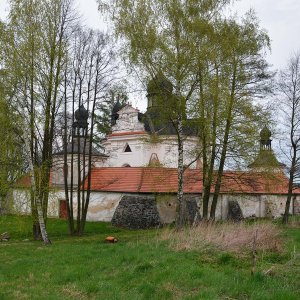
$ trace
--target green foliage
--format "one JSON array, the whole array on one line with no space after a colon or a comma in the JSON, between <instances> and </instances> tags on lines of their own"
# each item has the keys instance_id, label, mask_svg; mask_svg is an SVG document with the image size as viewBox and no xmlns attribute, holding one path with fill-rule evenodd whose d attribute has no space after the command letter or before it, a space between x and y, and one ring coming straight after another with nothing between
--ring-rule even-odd
<instances>
[{"instance_id":1,"label":"green foliage","mask_svg":"<svg viewBox=\"0 0 300 300\"><path fill-rule=\"evenodd\" d=\"M118 103L122 106L128 103L128 96L126 90L124 86L120 85L121 86L114 86L109 89L105 95L103 100L97 103L96 106L95 119L95 123L97 130L95 134L95 141L98 142L107 134L110 133L111 127L111 118L112 110L116 103Z\"/></svg>"},{"instance_id":2,"label":"green foliage","mask_svg":"<svg viewBox=\"0 0 300 300\"><path fill-rule=\"evenodd\" d=\"M0 83L0 150L1 148L0 155L0 209L1 211L1 206L4 211L8 209L9 203L5 203L9 200L7 196L9 191L12 187L16 180L20 175L24 168L23 145L21 138L22 132L20 128L20 117L12 111L12 109L7 102L8 96L4 91L6 87Z\"/></svg>"}]
</instances>

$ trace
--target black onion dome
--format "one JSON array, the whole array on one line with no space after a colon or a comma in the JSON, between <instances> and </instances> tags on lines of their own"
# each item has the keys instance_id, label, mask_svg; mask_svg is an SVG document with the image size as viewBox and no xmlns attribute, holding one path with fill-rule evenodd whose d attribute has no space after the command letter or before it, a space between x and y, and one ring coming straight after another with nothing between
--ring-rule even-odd
<instances>
[{"instance_id":1,"label":"black onion dome","mask_svg":"<svg viewBox=\"0 0 300 300\"><path fill-rule=\"evenodd\" d=\"M148 96L151 95L161 93L168 94L172 94L173 90L173 86L171 82L161 73L157 75L154 78L148 82L147 88L147 92Z\"/></svg>"},{"instance_id":2,"label":"black onion dome","mask_svg":"<svg viewBox=\"0 0 300 300\"><path fill-rule=\"evenodd\" d=\"M87 123L88 117L88 112L82 104L75 112L74 114L76 121L73 123L73 127L76 128L87 128L88 126L88 121Z\"/></svg>"},{"instance_id":3,"label":"black onion dome","mask_svg":"<svg viewBox=\"0 0 300 300\"><path fill-rule=\"evenodd\" d=\"M265 127L260 131L260 134L261 140L269 140L271 136L271 132L267 126L263 126Z\"/></svg>"},{"instance_id":4,"label":"black onion dome","mask_svg":"<svg viewBox=\"0 0 300 300\"><path fill-rule=\"evenodd\" d=\"M75 112L75 117L76 121L81 122L86 122L88 119L88 112L82 104Z\"/></svg>"}]
</instances>

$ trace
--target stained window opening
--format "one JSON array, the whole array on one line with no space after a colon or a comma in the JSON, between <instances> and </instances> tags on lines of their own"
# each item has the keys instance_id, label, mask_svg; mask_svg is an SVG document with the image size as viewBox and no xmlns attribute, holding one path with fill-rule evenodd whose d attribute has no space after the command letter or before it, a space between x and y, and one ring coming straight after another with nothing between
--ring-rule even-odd
<instances>
[{"instance_id":1,"label":"stained window opening","mask_svg":"<svg viewBox=\"0 0 300 300\"><path fill-rule=\"evenodd\" d=\"M127 144L125 148L124 152L132 152L132 151L129 145Z\"/></svg>"}]
</instances>

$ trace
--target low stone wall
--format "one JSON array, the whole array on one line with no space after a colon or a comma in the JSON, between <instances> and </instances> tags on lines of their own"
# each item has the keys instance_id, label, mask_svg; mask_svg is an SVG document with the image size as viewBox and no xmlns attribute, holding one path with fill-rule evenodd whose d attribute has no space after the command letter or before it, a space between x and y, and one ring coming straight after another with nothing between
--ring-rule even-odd
<instances>
[{"instance_id":1,"label":"low stone wall","mask_svg":"<svg viewBox=\"0 0 300 300\"><path fill-rule=\"evenodd\" d=\"M176 214L177 200L175 195L170 195L166 197L158 197L145 195L139 194L141 195L127 195L123 196L116 209L112 219L112 224L114 225L132 229L143 229L160 226L160 225L173 223L176 218ZM199 209L196 196L185 196L186 204L186 218L191 225L199 222L200 218Z\"/></svg>"},{"instance_id":2,"label":"low stone wall","mask_svg":"<svg viewBox=\"0 0 300 300\"><path fill-rule=\"evenodd\" d=\"M118 192L113 193L103 192L92 192L87 217L87 221L102 221L109 222L112 220L115 225L131 228L149 228L172 223L176 220L177 200L176 194L162 194L158 195L140 194L126 194ZM284 212L286 199L286 195L276 195L220 194L216 211L216 219L227 220L229 211L229 201L237 202L241 210L241 214L244 218L255 217L259 218L263 217L276 218L281 217ZM16 189L12 191L9 210L5 209L4 212L15 213L30 214L30 194L28 190L24 189ZM202 212L202 202L200 194L185 194L184 196L187 202L187 217L190 224L198 221ZM65 199L65 195L63 189L51 190L49 197L48 215L51 217L59 217L59 201ZM298 196L291 202L290 213L300 214L300 196ZM74 212L76 212L76 198L74 204ZM211 196L210 205L212 200Z\"/></svg>"},{"instance_id":3,"label":"low stone wall","mask_svg":"<svg viewBox=\"0 0 300 300\"><path fill-rule=\"evenodd\" d=\"M144 229L153 227L157 227L161 225L158 210L157 210L155 198L153 196L133 195L124 195L116 209L112 219L112 225L119 226L131 229Z\"/></svg>"},{"instance_id":4,"label":"low stone wall","mask_svg":"<svg viewBox=\"0 0 300 300\"><path fill-rule=\"evenodd\" d=\"M186 205L186 210L187 208L186 214L187 212L187 218L188 222L190 225L194 225L198 223L199 222L201 218L199 208L200 208L198 204L199 199L199 195L195 196L189 196L185 195Z\"/></svg>"}]
</instances>

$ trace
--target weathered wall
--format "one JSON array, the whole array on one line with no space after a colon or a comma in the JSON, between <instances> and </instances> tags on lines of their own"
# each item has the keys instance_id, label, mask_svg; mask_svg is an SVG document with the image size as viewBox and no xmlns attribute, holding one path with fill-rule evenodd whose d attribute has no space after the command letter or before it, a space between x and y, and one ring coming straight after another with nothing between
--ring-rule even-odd
<instances>
[{"instance_id":1,"label":"weathered wall","mask_svg":"<svg viewBox=\"0 0 300 300\"><path fill-rule=\"evenodd\" d=\"M156 196L157 207L158 213L159 211L160 220L161 224L168 224L173 223L176 217L177 199L176 195L172 194L168 194L164 195L162 194Z\"/></svg>"},{"instance_id":2,"label":"weathered wall","mask_svg":"<svg viewBox=\"0 0 300 300\"><path fill-rule=\"evenodd\" d=\"M89 209L87 216L87 220L92 221L111 221L112 217L117 206L119 202L123 195L123 193L91 193ZM19 190L14 190L13 195L14 203L13 208L13 212L18 213L27 214L31 214L30 194L29 190L25 189L17 189ZM59 200L65 200L65 195L64 191L58 189L50 192L49 196L48 211L48 217L59 217ZM77 209L76 200L74 195L74 199L75 199L73 209L76 214Z\"/></svg>"},{"instance_id":3,"label":"weathered wall","mask_svg":"<svg viewBox=\"0 0 300 300\"><path fill-rule=\"evenodd\" d=\"M13 198L14 202L13 207L13 213L27 214L31 213L30 192L28 189L15 189L13 192ZM48 216L51 217L58 217L59 215L59 200L64 199L63 193L60 191L52 191L49 193L48 208Z\"/></svg>"},{"instance_id":4,"label":"weathered wall","mask_svg":"<svg viewBox=\"0 0 300 300\"><path fill-rule=\"evenodd\" d=\"M216 218L219 219L226 220L228 215L228 201L232 200L238 202L241 209L245 218L252 217L269 217L276 218L281 217L284 212L286 199L286 195L260 195L238 194L233 195L227 194L221 194L217 205L216 212ZM290 208L290 213L293 214L293 202ZM202 210L202 204L200 199L200 213ZM210 204L212 200L212 196L210 197ZM300 211L298 208L298 212L294 213L300 213ZM295 203L299 201L298 199Z\"/></svg>"},{"instance_id":5,"label":"weathered wall","mask_svg":"<svg viewBox=\"0 0 300 300\"><path fill-rule=\"evenodd\" d=\"M130 135L124 135L108 137L107 141L104 144L106 152L109 156L104 166L111 167L121 167L128 163L132 167L139 167L148 166L149 161L152 154L155 153L163 166L172 168L176 168L178 163L177 140L175 136L165 136L156 142L151 142L148 134L134 134L134 132ZM184 148L185 154L184 164L189 164L194 158L195 148L198 142L196 138L188 137L184 143ZM133 152L124 152L127 143ZM196 167L196 162L191 165L191 169ZM103 166L96 162L97 167Z\"/></svg>"},{"instance_id":6,"label":"weathered wall","mask_svg":"<svg viewBox=\"0 0 300 300\"><path fill-rule=\"evenodd\" d=\"M216 218L226 220L228 215L228 201L232 200L238 202L244 217L269 217L276 218L281 217L284 212L286 199L286 195L248 195L244 194L236 195L221 194L218 203L216 211ZM87 220L92 221L103 221L107 222L111 221L121 199L127 193L121 193L91 192L90 204L87 216ZM176 215L177 200L175 194L156 195L156 205L159 216L159 220L160 224L168 224L175 221ZM30 214L30 195L28 190L24 189L15 189L13 192L14 205L13 203L13 213ZM57 189L50 192L49 198L48 215L51 217L59 217L59 201L66 199L63 190ZM290 213L300 214L300 195L291 202ZM202 214L202 203L200 195L187 195L188 198L193 200L198 205L200 214ZM193 216L196 205L192 202L190 215ZM74 210L76 213L76 201L74 201ZM134 194L138 196L145 196L142 194ZM211 197L210 202L213 201Z\"/></svg>"},{"instance_id":7,"label":"weathered wall","mask_svg":"<svg viewBox=\"0 0 300 300\"><path fill-rule=\"evenodd\" d=\"M87 216L87 220L92 221L101 221L110 222L112 219L114 213L124 193L112 193L96 192L92 192L91 195L88 213Z\"/></svg>"}]
</instances>

